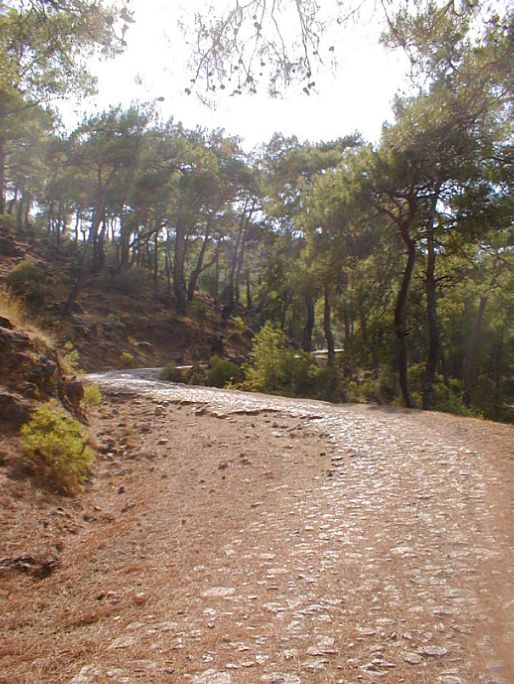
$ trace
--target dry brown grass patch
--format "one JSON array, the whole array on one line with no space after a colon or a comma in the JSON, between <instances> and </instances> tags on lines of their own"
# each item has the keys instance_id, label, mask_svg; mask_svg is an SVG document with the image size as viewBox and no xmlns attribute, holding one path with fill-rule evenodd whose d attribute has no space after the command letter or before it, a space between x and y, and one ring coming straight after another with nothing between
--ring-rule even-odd
<instances>
[{"instance_id":1,"label":"dry brown grass patch","mask_svg":"<svg viewBox=\"0 0 514 684\"><path fill-rule=\"evenodd\" d=\"M55 340L52 335L42 329L37 324L32 321L29 313L20 300L15 297L6 287L0 287L0 316L6 318L16 327L21 328L40 340L49 347L55 346Z\"/></svg>"}]
</instances>

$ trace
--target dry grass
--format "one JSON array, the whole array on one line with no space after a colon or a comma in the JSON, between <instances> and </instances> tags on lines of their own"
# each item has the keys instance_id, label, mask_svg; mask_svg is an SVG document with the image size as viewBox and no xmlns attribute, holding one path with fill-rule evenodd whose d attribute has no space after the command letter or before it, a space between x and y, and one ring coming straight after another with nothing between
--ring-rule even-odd
<instances>
[{"instance_id":1,"label":"dry grass","mask_svg":"<svg viewBox=\"0 0 514 684\"><path fill-rule=\"evenodd\" d=\"M52 347L55 346L55 339L48 332L43 330L35 323L31 319L30 315L21 301L14 296L7 288L3 287L0 290L0 316L7 318L14 326L21 328L40 340L48 346Z\"/></svg>"}]
</instances>

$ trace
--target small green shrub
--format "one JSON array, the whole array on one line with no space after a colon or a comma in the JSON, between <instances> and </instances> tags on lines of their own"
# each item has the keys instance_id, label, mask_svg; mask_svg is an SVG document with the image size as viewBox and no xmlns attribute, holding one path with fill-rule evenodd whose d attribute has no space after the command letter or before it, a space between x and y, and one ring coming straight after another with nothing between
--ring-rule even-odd
<instances>
[{"instance_id":1,"label":"small green shrub","mask_svg":"<svg viewBox=\"0 0 514 684\"><path fill-rule=\"evenodd\" d=\"M50 293L49 281L49 277L43 268L30 259L25 259L14 267L12 271L6 276L6 282L9 288L17 295L23 298L34 305L44 304Z\"/></svg>"},{"instance_id":2,"label":"small green shrub","mask_svg":"<svg viewBox=\"0 0 514 684\"><path fill-rule=\"evenodd\" d=\"M253 343L250 362L244 367L246 379L244 384L246 389L257 391L279 392L286 384L285 362L288 356L288 351L284 334L281 330L273 326L268 320L255 336Z\"/></svg>"},{"instance_id":3,"label":"small green shrub","mask_svg":"<svg viewBox=\"0 0 514 684\"><path fill-rule=\"evenodd\" d=\"M194 362L190 369L187 370L184 374L184 378L187 384L194 385L207 385L207 371L198 363Z\"/></svg>"},{"instance_id":4,"label":"small green shrub","mask_svg":"<svg viewBox=\"0 0 514 684\"><path fill-rule=\"evenodd\" d=\"M183 378L181 373L176 367L176 365L173 361L169 361L163 368L158 378L163 381L176 382L183 382Z\"/></svg>"},{"instance_id":5,"label":"small green shrub","mask_svg":"<svg viewBox=\"0 0 514 684\"><path fill-rule=\"evenodd\" d=\"M115 291L123 295L133 296L141 294L145 287L148 281L148 273L145 269L135 266L119 273L114 273L106 270L101 273L98 278L98 282L100 286L108 291Z\"/></svg>"},{"instance_id":6,"label":"small green shrub","mask_svg":"<svg viewBox=\"0 0 514 684\"><path fill-rule=\"evenodd\" d=\"M52 484L60 492L71 495L80 491L84 482L87 478L96 454L85 444L86 432L79 422L66 413L59 405L56 400L52 399L36 410L29 421L21 427L22 446L26 463L32 466Z\"/></svg>"},{"instance_id":7,"label":"small green shrub","mask_svg":"<svg viewBox=\"0 0 514 684\"><path fill-rule=\"evenodd\" d=\"M317 374L313 378L314 391L308 395L316 398L337 403L347 401L348 395L344 382L343 372L340 367L327 365L326 367L319 369Z\"/></svg>"},{"instance_id":8,"label":"small green shrub","mask_svg":"<svg viewBox=\"0 0 514 684\"><path fill-rule=\"evenodd\" d=\"M133 366L134 362L134 358L133 354L127 351L125 351L121 353L119 358L121 363L124 368L129 368Z\"/></svg>"},{"instance_id":9,"label":"small green shrub","mask_svg":"<svg viewBox=\"0 0 514 684\"><path fill-rule=\"evenodd\" d=\"M207 313L207 305L205 301L199 298L195 298L189 306L189 310L191 314L194 318L204 318Z\"/></svg>"},{"instance_id":10,"label":"small green shrub","mask_svg":"<svg viewBox=\"0 0 514 684\"><path fill-rule=\"evenodd\" d=\"M268 321L254 337L250 363L244 366L246 379L239 387L252 391L262 391L289 396L299 396L333 400L341 400L344 394L339 390L340 384L339 372L334 369L320 369L315 363L310 354L302 352L298 353L287 347L284 333Z\"/></svg>"},{"instance_id":11,"label":"small green shrub","mask_svg":"<svg viewBox=\"0 0 514 684\"><path fill-rule=\"evenodd\" d=\"M101 404L103 397L100 389L97 384L93 384L84 386L84 400L85 404L89 406Z\"/></svg>"},{"instance_id":12,"label":"small green shrub","mask_svg":"<svg viewBox=\"0 0 514 684\"><path fill-rule=\"evenodd\" d=\"M234 363L224 359L216 355L210 359L210 368L207 374L207 385L221 388L231 384L239 383L242 379L242 370Z\"/></svg>"},{"instance_id":13,"label":"small green shrub","mask_svg":"<svg viewBox=\"0 0 514 684\"><path fill-rule=\"evenodd\" d=\"M71 373L77 374L81 374L83 372L80 366L80 356L79 352L73 345L71 341L67 341L64 346L65 353L63 357L63 360L66 365Z\"/></svg>"},{"instance_id":14,"label":"small green shrub","mask_svg":"<svg viewBox=\"0 0 514 684\"><path fill-rule=\"evenodd\" d=\"M235 316L233 319L233 323L235 330L235 332L240 333L238 334L243 335L249 330L248 326L241 316Z\"/></svg>"}]
</instances>

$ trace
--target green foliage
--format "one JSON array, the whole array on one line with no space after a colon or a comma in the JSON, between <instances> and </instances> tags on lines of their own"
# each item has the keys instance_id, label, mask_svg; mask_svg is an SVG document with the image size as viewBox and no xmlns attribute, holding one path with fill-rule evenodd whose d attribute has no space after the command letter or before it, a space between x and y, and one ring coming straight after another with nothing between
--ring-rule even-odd
<instances>
[{"instance_id":1,"label":"green foliage","mask_svg":"<svg viewBox=\"0 0 514 684\"><path fill-rule=\"evenodd\" d=\"M35 468L36 472L44 477L59 491L66 494L74 494L81 490L83 484L89 475L95 454L86 444L86 432L79 422L73 418L63 410L56 401L52 399L36 410L29 421L21 427L22 446L26 463Z\"/></svg>"},{"instance_id":2,"label":"green foliage","mask_svg":"<svg viewBox=\"0 0 514 684\"><path fill-rule=\"evenodd\" d=\"M52 291L50 278L40 265L29 259L24 259L15 266L6 278L6 282L9 287L17 296L21 297L34 305L43 305Z\"/></svg>"},{"instance_id":3,"label":"green foliage","mask_svg":"<svg viewBox=\"0 0 514 684\"><path fill-rule=\"evenodd\" d=\"M107 290L113 290L121 295L134 296L139 295L145 287L148 281L148 272L144 269L135 266L119 273L111 273L104 271L98 278L99 285Z\"/></svg>"},{"instance_id":4,"label":"green foliage","mask_svg":"<svg viewBox=\"0 0 514 684\"><path fill-rule=\"evenodd\" d=\"M363 373L358 377L347 382L346 387L348 400L352 402L363 403L394 404L399 395L399 389L397 379L389 364L385 364L380 366L378 370L374 372L367 371Z\"/></svg>"},{"instance_id":5,"label":"green foliage","mask_svg":"<svg viewBox=\"0 0 514 684\"><path fill-rule=\"evenodd\" d=\"M347 401L347 392L345 387L343 374L340 368L336 365L327 365L326 367L319 369L314 378L314 389L307 396L336 403Z\"/></svg>"},{"instance_id":6,"label":"green foliage","mask_svg":"<svg viewBox=\"0 0 514 684\"><path fill-rule=\"evenodd\" d=\"M102 392L97 384L92 384L84 386L84 401L88 406L97 405L101 403L103 399Z\"/></svg>"},{"instance_id":7,"label":"green foliage","mask_svg":"<svg viewBox=\"0 0 514 684\"><path fill-rule=\"evenodd\" d=\"M242 380L243 374L239 366L232 362L215 355L210 360L210 368L207 374L207 385L215 387L225 387L230 384L232 385L241 381Z\"/></svg>"},{"instance_id":8,"label":"green foliage","mask_svg":"<svg viewBox=\"0 0 514 684\"><path fill-rule=\"evenodd\" d=\"M134 363L134 357L132 353L127 351L125 351L121 353L119 358L120 362L124 368L129 368L133 367Z\"/></svg>"},{"instance_id":9,"label":"green foliage","mask_svg":"<svg viewBox=\"0 0 514 684\"><path fill-rule=\"evenodd\" d=\"M268 320L255 336L252 344L251 361L244 367L245 377L244 387L256 391L263 391L280 393L285 387L287 375L285 369L291 353L287 348L284 333Z\"/></svg>"},{"instance_id":10,"label":"green foliage","mask_svg":"<svg viewBox=\"0 0 514 684\"><path fill-rule=\"evenodd\" d=\"M235 329L235 332L239 334L240 335L244 335L247 331L248 333L248 326L241 316L235 316L232 321Z\"/></svg>"},{"instance_id":11,"label":"green foliage","mask_svg":"<svg viewBox=\"0 0 514 684\"><path fill-rule=\"evenodd\" d=\"M0 43L0 90L8 94L18 91L25 92L35 100L72 91L77 93L92 92L95 79L87 71L85 59L94 52L113 55L123 48L124 42L119 32L119 17L131 22L124 3L117 2L108 6L95 0L67 0L63 2L49 2L45 0L33 0L29 3L13 0L9 0L1 5L0 24L2 39Z\"/></svg>"},{"instance_id":12,"label":"green foliage","mask_svg":"<svg viewBox=\"0 0 514 684\"><path fill-rule=\"evenodd\" d=\"M171 361L164 366L159 375L159 379L163 381L178 382L183 382L183 377L181 373L177 368L175 362Z\"/></svg>"},{"instance_id":13,"label":"green foliage","mask_svg":"<svg viewBox=\"0 0 514 684\"><path fill-rule=\"evenodd\" d=\"M184 373L184 379L187 384L194 385L207 385L207 370L198 363L193 363L190 369L186 370Z\"/></svg>"},{"instance_id":14,"label":"green foliage","mask_svg":"<svg viewBox=\"0 0 514 684\"><path fill-rule=\"evenodd\" d=\"M476 409L466 407L462 400L462 385L459 381L453 380L448 388L444 383L444 379L442 375L436 374L434 380L433 392L434 410L469 417L483 417L482 411ZM413 391L413 396L418 407L421 406L422 388L423 379L425 371L425 365L421 363L412 365L409 369L409 382Z\"/></svg>"},{"instance_id":15,"label":"green foliage","mask_svg":"<svg viewBox=\"0 0 514 684\"><path fill-rule=\"evenodd\" d=\"M345 401L345 393L342 381L342 373L337 366L328 366L322 369L316 365L311 355L305 352L297 352L287 347L285 337L282 331L268 321L254 337L250 363L245 366L245 380L240 384L240 388L255 391L260 391L287 396L307 397L335 401Z\"/></svg>"},{"instance_id":16,"label":"green foliage","mask_svg":"<svg viewBox=\"0 0 514 684\"><path fill-rule=\"evenodd\" d=\"M67 341L64 346L65 353L63 357L63 360L66 365L71 373L75 374L79 374L84 373L80 367L80 355L78 350L76 349L71 341Z\"/></svg>"}]
</instances>

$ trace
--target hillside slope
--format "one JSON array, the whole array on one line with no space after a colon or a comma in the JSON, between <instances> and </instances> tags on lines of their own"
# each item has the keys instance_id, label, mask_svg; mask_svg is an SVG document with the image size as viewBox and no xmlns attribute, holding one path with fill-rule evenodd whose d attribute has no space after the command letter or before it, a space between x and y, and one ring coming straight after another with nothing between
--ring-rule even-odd
<instances>
[{"instance_id":1,"label":"hillside slope","mask_svg":"<svg viewBox=\"0 0 514 684\"><path fill-rule=\"evenodd\" d=\"M110 269L98 275L89 273L70 315L63 314L67 299L80 271L80 252L72 242L53 243L41 232L30 230L21 235L0 223L0 285L7 284L20 296L32 317L54 336L60 349L68 342L79 351L81 367L88 371L129 366L161 366L171 361L184 364L207 359L220 347L220 337L223 336L223 352L229 356L241 356L249 351L251 336L229 319L222 322L221 310L205 297L197 296L186 316L178 316L165 281L158 279L157 290L147 274L137 267L121 275Z\"/></svg>"}]
</instances>

